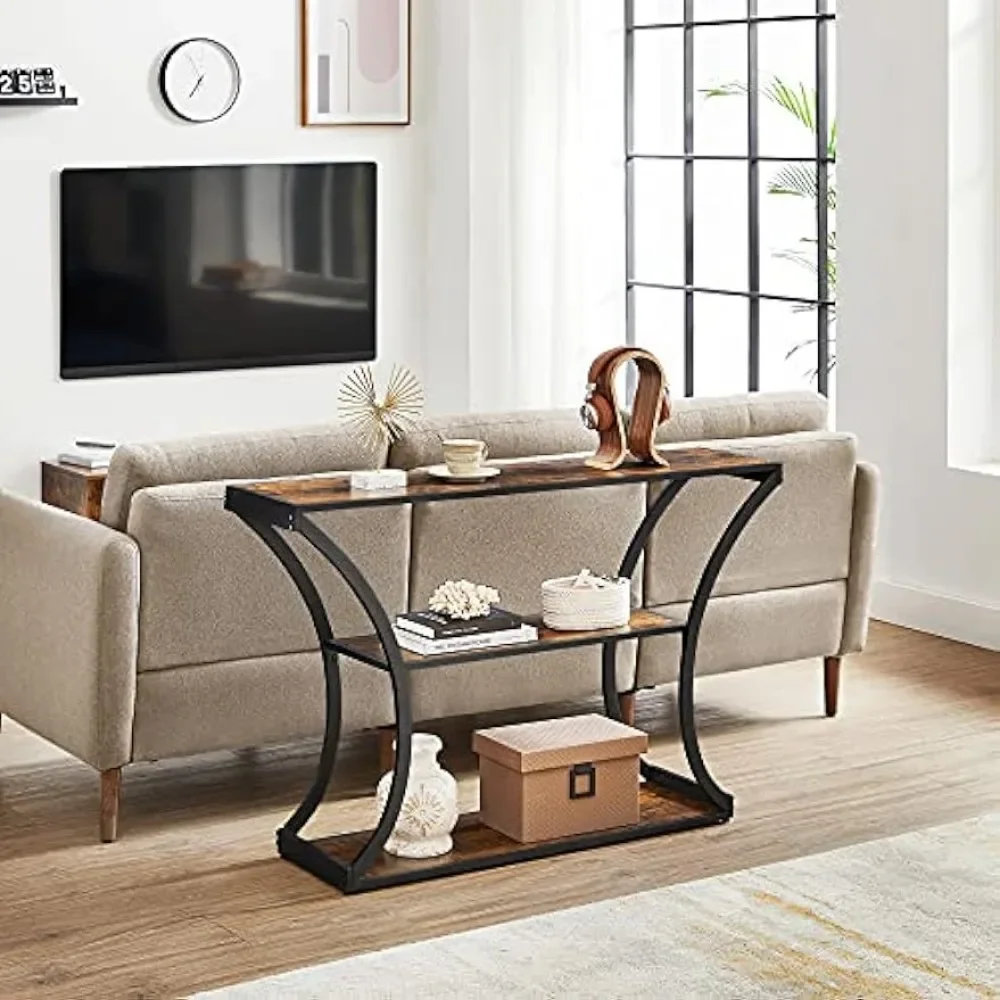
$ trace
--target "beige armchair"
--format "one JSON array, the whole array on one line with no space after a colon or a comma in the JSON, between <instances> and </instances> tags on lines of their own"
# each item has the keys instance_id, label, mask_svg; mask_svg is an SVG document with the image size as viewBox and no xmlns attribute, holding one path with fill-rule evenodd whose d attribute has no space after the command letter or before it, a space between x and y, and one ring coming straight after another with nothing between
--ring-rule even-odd
<instances>
[{"instance_id":1,"label":"beige armchair","mask_svg":"<svg viewBox=\"0 0 1000 1000\"><path fill-rule=\"evenodd\" d=\"M139 547L131 537L95 522L4 492L0 496L0 709L103 773L102 838L114 839L120 764L130 759L136 683L139 594Z\"/></svg>"}]
</instances>

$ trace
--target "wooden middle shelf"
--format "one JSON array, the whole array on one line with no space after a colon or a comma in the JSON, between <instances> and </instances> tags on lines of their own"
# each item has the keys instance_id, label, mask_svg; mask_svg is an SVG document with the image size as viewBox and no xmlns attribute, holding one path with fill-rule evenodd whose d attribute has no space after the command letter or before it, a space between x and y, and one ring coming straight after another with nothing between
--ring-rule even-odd
<instances>
[{"instance_id":1,"label":"wooden middle shelf","mask_svg":"<svg viewBox=\"0 0 1000 1000\"><path fill-rule=\"evenodd\" d=\"M557 631L543 627L540 617L527 617L525 621L538 627L539 635L537 641L478 649L474 649L431 655L423 655L401 649L403 663L412 669L425 669L453 664L487 660L585 646L662 634L682 632L686 622L669 619L650 610L640 609L633 612L629 624L624 627L591 631ZM383 648L377 636L367 635L336 640L326 645L333 651L382 669L389 669Z\"/></svg>"}]
</instances>

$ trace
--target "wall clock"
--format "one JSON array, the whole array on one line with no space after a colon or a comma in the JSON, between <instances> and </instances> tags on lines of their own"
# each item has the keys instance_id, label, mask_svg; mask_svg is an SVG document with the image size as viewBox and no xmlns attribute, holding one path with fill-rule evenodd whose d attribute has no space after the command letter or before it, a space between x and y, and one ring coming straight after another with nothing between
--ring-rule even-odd
<instances>
[{"instance_id":1,"label":"wall clock","mask_svg":"<svg viewBox=\"0 0 1000 1000\"><path fill-rule=\"evenodd\" d=\"M240 68L233 53L223 44L207 38L195 38L180 42L168 51L161 64L159 82L162 99L169 110L184 121L194 123L205 123L219 120L232 109L238 99L241 83Z\"/></svg>"}]
</instances>

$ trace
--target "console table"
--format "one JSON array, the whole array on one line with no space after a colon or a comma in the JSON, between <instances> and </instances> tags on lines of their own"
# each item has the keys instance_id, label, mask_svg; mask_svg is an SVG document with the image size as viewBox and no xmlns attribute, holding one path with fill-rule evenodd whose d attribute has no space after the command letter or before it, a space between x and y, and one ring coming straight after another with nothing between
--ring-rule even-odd
<instances>
[{"instance_id":1,"label":"console table","mask_svg":"<svg viewBox=\"0 0 1000 1000\"><path fill-rule=\"evenodd\" d=\"M320 643L326 683L326 729L316 777L304 800L276 836L280 855L348 894L727 822L733 816L733 798L712 779L700 751L694 716L694 682L699 634L710 595L728 554L755 513L782 481L782 465L706 448L669 450L670 467L629 465L610 471L591 469L576 457L505 464L502 475L480 483L441 482L419 470L410 473L406 488L375 491L352 491L348 476L306 478L227 487L225 505L258 535L291 576L308 609ZM537 642L428 657L400 650L385 608L356 564L310 516L320 511L436 502L606 486L663 482L663 488L638 525L620 565L620 576L632 577L650 535L674 499L690 480L718 476L737 477L757 484L731 518L704 567L685 621L674 621L644 609L637 610L626 627L592 632L556 632L540 626ZM413 725L409 672L454 664L594 645L602 646L602 685L606 714L620 720L615 672L616 648L621 641L668 633L681 635L682 649L677 703L683 746L693 779L642 760L641 819L637 825L528 845L515 842L482 824L475 813L462 816L454 833L454 850L443 857L421 860L398 859L382 850L399 817L409 772ZM321 802L331 778L340 739L341 719L340 655L388 672L391 680L397 729L394 778L385 808L375 829L309 840L300 833ZM283 535L298 532L335 568L365 610L374 630L369 636L336 637L313 580Z\"/></svg>"}]
</instances>

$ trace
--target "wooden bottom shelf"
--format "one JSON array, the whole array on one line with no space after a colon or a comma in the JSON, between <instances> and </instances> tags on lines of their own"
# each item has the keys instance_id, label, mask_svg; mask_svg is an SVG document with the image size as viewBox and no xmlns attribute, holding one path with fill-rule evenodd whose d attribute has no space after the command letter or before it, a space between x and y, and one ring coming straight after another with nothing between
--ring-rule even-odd
<instances>
[{"instance_id":1,"label":"wooden bottom shelf","mask_svg":"<svg viewBox=\"0 0 1000 1000\"><path fill-rule=\"evenodd\" d=\"M372 831L360 831L308 841L286 831L279 831L279 849L282 856L347 892L356 892L431 879L661 835L726 822L732 815L713 805L645 782L640 793L640 820L638 824L532 844L519 843L483 824L477 813L463 814L453 834L454 848L449 854L435 858L418 860L400 859L384 852L357 885L347 879L348 867L370 838Z\"/></svg>"}]
</instances>

